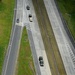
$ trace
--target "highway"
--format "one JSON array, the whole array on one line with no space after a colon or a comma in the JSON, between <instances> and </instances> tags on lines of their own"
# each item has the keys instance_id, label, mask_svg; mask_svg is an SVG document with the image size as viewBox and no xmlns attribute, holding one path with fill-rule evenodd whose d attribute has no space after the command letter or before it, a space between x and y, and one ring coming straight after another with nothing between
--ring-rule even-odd
<instances>
[{"instance_id":1,"label":"highway","mask_svg":"<svg viewBox=\"0 0 75 75\"><path fill-rule=\"evenodd\" d=\"M49 65L46 54L43 42L39 27L38 23L34 9L33 5L32 0L24 0L23 4L24 3L25 4L24 9L24 22L26 23L24 23L26 27L28 33L28 37L30 42L30 45L33 57L35 69L36 71L36 75L51 75L51 71L50 70ZM44 61L44 66L42 67L40 66L39 59L40 56L42 56ZM29 20L29 16L28 18L29 14L33 15L32 16L32 18L33 22L30 22ZM27 10L26 8L27 4L30 8L30 10Z\"/></svg>"},{"instance_id":2,"label":"highway","mask_svg":"<svg viewBox=\"0 0 75 75\"><path fill-rule=\"evenodd\" d=\"M19 51L20 44L22 33L24 27L25 25L28 33L28 35L29 39L32 53L35 67L36 73L36 75L46 75L50 74L51 75L51 73L48 62L46 54L43 43L42 39L38 25L38 24L35 13L33 5L31 0L16 0L16 4L14 10L15 11L14 15L14 19L11 33L10 40L7 52L4 63L2 73L2 75L14 75L15 73L17 61L17 59ZM44 61L44 67L41 67L39 61L39 57L42 56ZM33 22L30 22L29 19L29 14L32 14L33 16ZM29 5L31 10L29 12L26 8L26 6ZM19 22L16 20L19 19Z\"/></svg>"},{"instance_id":3,"label":"highway","mask_svg":"<svg viewBox=\"0 0 75 75\"><path fill-rule=\"evenodd\" d=\"M16 3L14 11L14 16L12 28L11 32L10 41L8 47L7 53L5 58L2 72L2 75L13 75L15 72L15 68L18 55L19 51L20 42L23 28L22 23L22 12L18 12L17 8L18 6L17 1L19 0L15 1ZM17 18L21 19L20 20L20 23L17 23ZM21 11L20 9L19 11ZM19 6L19 8L20 8L20 7ZM21 8L22 8L22 7L21 6Z\"/></svg>"},{"instance_id":4,"label":"highway","mask_svg":"<svg viewBox=\"0 0 75 75\"><path fill-rule=\"evenodd\" d=\"M40 29L42 37L44 44L45 49L47 56L49 64L52 74L53 75L66 75L64 67L62 63L62 62L59 52L57 44L55 40L53 32L51 26L47 13L45 8L43 0L39 1L41 0L32 0L35 8L35 10L37 17ZM60 67L59 65L60 62Z\"/></svg>"},{"instance_id":5,"label":"highway","mask_svg":"<svg viewBox=\"0 0 75 75\"><path fill-rule=\"evenodd\" d=\"M8 46L7 53L5 57L4 63L2 71L2 75L15 75L17 60L19 51L20 43L23 29L25 26L28 34L28 36L30 45L32 53L33 59L34 64L36 72L36 75L74 75L75 73L75 66L74 59L75 61L75 56L73 52L75 50L74 47L71 42L70 39L67 34L64 27L60 16L54 0L17 0L15 1L14 16L13 23L10 37L10 41ZM42 56L44 61L44 66L42 67L40 66L39 59L40 56ZM29 15L32 15L32 22L30 22L29 17ZM27 6L31 7L30 8L30 10L27 10ZM16 20L19 19L19 22Z\"/></svg>"},{"instance_id":6,"label":"highway","mask_svg":"<svg viewBox=\"0 0 75 75\"><path fill-rule=\"evenodd\" d=\"M21 26L16 26L18 25L15 26L14 35L12 36L13 38L11 39L13 39L10 45L9 44L8 52L6 58L4 69L2 75L13 75L15 64L16 59L18 54L19 44L20 46L20 40L22 32L22 30Z\"/></svg>"},{"instance_id":7,"label":"highway","mask_svg":"<svg viewBox=\"0 0 75 75\"><path fill-rule=\"evenodd\" d=\"M58 45L59 51L61 55L63 62L67 75L75 75L75 64L73 60L75 60L75 56L73 52L75 50L73 45L72 44L72 43L67 33L66 32L66 31L63 24L65 24L61 22L63 22L60 16L57 8L54 0L44 0L45 6L46 7L50 22L51 22L52 27L56 40Z\"/></svg>"}]
</instances>

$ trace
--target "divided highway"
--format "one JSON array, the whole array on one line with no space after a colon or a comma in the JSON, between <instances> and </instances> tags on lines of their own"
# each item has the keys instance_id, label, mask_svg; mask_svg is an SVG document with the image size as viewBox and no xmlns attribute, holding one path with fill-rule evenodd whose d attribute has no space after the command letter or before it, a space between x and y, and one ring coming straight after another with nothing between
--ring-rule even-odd
<instances>
[{"instance_id":1,"label":"divided highway","mask_svg":"<svg viewBox=\"0 0 75 75\"><path fill-rule=\"evenodd\" d=\"M24 26L26 26L26 30L27 30L29 40L31 49L34 62L35 69L36 71L36 75L74 75L75 73L75 65L73 61L73 57L75 57L72 51L74 48L71 43L70 39L69 39L67 34L63 26L63 24L56 6L54 0L16 0L16 3L14 11L14 19L11 33L10 40L8 47L7 53L5 58L2 73L2 75L14 75L15 71L15 68L19 51L20 44L22 33ZM40 55L42 57L44 62L44 66L40 66L39 59ZM27 10L27 6L31 7L29 8L31 9ZM30 20L29 15L33 16L32 17Z\"/></svg>"},{"instance_id":2,"label":"divided highway","mask_svg":"<svg viewBox=\"0 0 75 75\"><path fill-rule=\"evenodd\" d=\"M54 35L52 29L48 16L45 8L43 0L32 0L33 2L33 3L35 10L37 18L41 33L44 44L45 49L47 56L49 64L52 74L53 75L64 75L62 74L66 75L66 74L63 63L62 62L60 54L58 48ZM59 65L60 62L60 67Z\"/></svg>"},{"instance_id":3,"label":"divided highway","mask_svg":"<svg viewBox=\"0 0 75 75\"><path fill-rule=\"evenodd\" d=\"M33 5L31 0L17 0L16 3L16 8L14 10L16 11L14 15L15 15L14 18L15 22L14 20L14 25L12 26L12 30L9 44L7 53L5 59L3 68L2 75L13 75L15 74L16 64L19 51L20 42L23 28L25 25L28 33L28 35L29 39L32 52L34 63L36 71L36 75L49 75L49 74L51 75L51 73L48 62L46 54L43 43L42 39L38 25L38 24L35 13ZM39 59L40 56L42 56L44 61L44 66L42 67L40 66ZM32 16L32 18L33 22L30 22L29 18L29 14L33 15ZM30 10L29 12L26 8L28 4L30 6Z\"/></svg>"}]
</instances>

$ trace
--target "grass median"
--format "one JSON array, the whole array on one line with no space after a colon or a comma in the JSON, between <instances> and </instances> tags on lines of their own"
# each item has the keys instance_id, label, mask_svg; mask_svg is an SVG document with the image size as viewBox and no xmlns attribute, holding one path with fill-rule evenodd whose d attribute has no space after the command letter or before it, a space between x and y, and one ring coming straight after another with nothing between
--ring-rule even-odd
<instances>
[{"instance_id":1,"label":"grass median","mask_svg":"<svg viewBox=\"0 0 75 75\"><path fill-rule=\"evenodd\" d=\"M0 75L1 75L2 69L4 58L8 45L10 37L12 25L13 17L14 12L14 8L15 0L2 0L0 3Z\"/></svg>"},{"instance_id":2,"label":"grass median","mask_svg":"<svg viewBox=\"0 0 75 75\"><path fill-rule=\"evenodd\" d=\"M23 29L23 30L21 42L19 54L17 62L16 70L16 74L14 75L36 75L35 72L34 66L33 62L32 55L29 43L28 36L26 30L26 28Z\"/></svg>"},{"instance_id":3,"label":"grass median","mask_svg":"<svg viewBox=\"0 0 75 75\"><path fill-rule=\"evenodd\" d=\"M71 32L71 33L75 40L75 0L57 0L58 5L61 12L63 16L67 23L68 27Z\"/></svg>"}]
</instances>

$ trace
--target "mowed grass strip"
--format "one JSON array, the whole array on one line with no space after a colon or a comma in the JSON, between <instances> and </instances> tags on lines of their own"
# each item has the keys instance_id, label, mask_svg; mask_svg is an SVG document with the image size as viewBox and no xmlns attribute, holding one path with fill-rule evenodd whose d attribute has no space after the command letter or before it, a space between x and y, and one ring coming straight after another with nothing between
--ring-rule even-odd
<instances>
[{"instance_id":1,"label":"mowed grass strip","mask_svg":"<svg viewBox=\"0 0 75 75\"><path fill-rule=\"evenodd\" d=\"M14 75L36 75L35 72L34 66L33 62L32 55L29 43L28 36L26 30L26 28L23 29L23 30L21 42L19 54L17 62L16 70L16 74Z\"/></svg>"},{"instance_id":2,"label":"mowed grass strip","mask_svg":"<svg viewBox=\"0 0 75 75\"><path fill-rule=\"evenodd\" d=\"M75 0L56 0L58 4L60 10L63 16L67 23L68 27L71 32L71 33L75 40Z\"/></svg>"},{"instance_id":3,"label":"mowed grass strip","mask_svg":"<svg viewBox=\"0 0 75 75\"><path fill-rule=\"evenodd\" d=\"M50 24L50 22L48 18L48 17L44 4L43 0L37 0L32 0L33 2L33 3L35 10L36 14L40 29L41 33L44 43L45 48L47 55L51 70L52 74L53 75L58 75L58 71L59 73L59 75L66 75L66 74L62 60L59 52L55 38L53 33L52 28ZM38 1L38 5L37 2L37 1Z\"/></svg>"},{"instance_id":4,"label":"mowed grass strip","mask_svg":"<svg viewBox=\"0 0 75 75\"><path fill-rule=\"evenodd\" d=\"M0 75L1 75L3 63L5 54L6 53L9 41L11 32L12 24L14 11L15 0L2 0L2 2L0 2Z\"/></svg>"}]
</instances>

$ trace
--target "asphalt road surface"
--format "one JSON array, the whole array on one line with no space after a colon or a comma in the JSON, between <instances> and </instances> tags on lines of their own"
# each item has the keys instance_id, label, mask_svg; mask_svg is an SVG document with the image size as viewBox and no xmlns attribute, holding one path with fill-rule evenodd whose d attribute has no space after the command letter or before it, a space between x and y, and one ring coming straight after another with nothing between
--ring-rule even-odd
<instances>
[{"instance_id":1,"label":"asphalt road surface","mask_svg":"<svg viewBox=\"0 0 75 75\"><path fill-rule=\"evenodd\" d=\"M28 34L30 44L33 57L35 67L36 73L36 75L51 75L51 71L50 70L49 65L46 54L45 49L43 43L43 42L40 31L36 16L32 2L32 0L24 0L23 4L24 2L24 23L26 27ZM42 56L44 61L44 66L42 67L40 66L39 59L40 56ZM29 21L29 16L28 18L29 14L33 15L32 16L32 22ZM30 10L27 10L26 8L27 4L30 8Z\"/></svg>"},{"instance_id":2,"label":"asphalt road surface","mask_svg":"<svg viewBox=\"0 0 75 75\"><path fill-rule=\"evenodd\" d=\"M18 54L18 50L19 48L20 42L22 31L22 27L21 26L17 26L16 24L13 35L12 38L13 36L12 41L8 48L8 52L6 58L4 69L2 75L13 75L15 68L16 59Z\"/></svg>"},{"instance_id":3,"label":"asphalt road surface","mask_svg":"<svg viewBox=\"0 0 75 75\"><path fill-rule=\"evenodd\" d=\"M15 6L14 15L13 23L12 28L10 39L10 41L8 47L7 53L5 58L2 72L2 75L13 75L15 71L15 69L17 58L19 51L20 42L22 34L23 27L22 20L22 8L21 10L22 7L22 6L18 7L20 8L20 10L17 10L19 3L19 0L14 1L16 2ZM19 21L19 23L17 23L17 18L21 19ZM23 3L23 2L22 1L22 3ZM22 4L21 3L21 5L22 5ZM18 12L19 11L21 12ZM17 3L17 2L18 2L18 3Z\"/></svg>"},{"instance_id":4,"label":"asphalt road surface","mask_svg":"<svg viewBox=\"0 0 75 75\"><path fill-rule=\"evenodd\" d=\"M46 54L44 46L41 35L40 31L36 17L34 9L32 2L32 0L16 0L15 12L14 17L14 23L13 23L11 35L9 44L7 53L5 59L2 72L2 75L13 75L15 71L15 69L17 58L19 51L19 49L21 38L23 27L25 25L27 30L29 39L32 52L34 63L36 71L36 74L39 75L51 75L51 71L50 68ZM50 22L51 20L51 26L52 24L53 31L55 35L55 36L59 49L63 62L63 64L64 64L67 75L74 75L75 73L75 66L72 59L74 57L73 54L72 49L75 49L70 46L73 44L71 44L69 39L66 33L61 20L58 12L57 11L54 1L55 0L44 0L45 6L46 7L49 18ZM39 57L42 56L44 60L44 67L41 67L39 63ZM33 22L30 22L29 19L29 14L32 14L32 18ZM26 6L28 5L30 6L30 10L26 10ZM17 23L17 19L19 19L19 23Z\"/></svg>"},{"instance_id":5,"label":"asphalt road surface","mask_svg":"<svg viewBox=\"0 0 75 75\"><path fill-rule=\"evenodd\" d=\"M61 55L63 62L67 75L75 75L75 64L73 60L75 60L75 56L73 52L73 50L75 50L71 42L71 40L70 40L68 35L67 34L63 25L65 23L62 23L62 21L60 17L59 13L55 4L54 0L44 0L45 6L47 10L48 15L51 23L54 34L59 48L59 51Z\"/></svg>"},{"instance_id":6,"label":"asphalt road surface","mask_svg":"<svg viewBox=\"0 0 75 75\"><path fill-rule=\"evenodd\" d=\"M13 23L11 35L9 44L7 53L5 59L3 68L2 73L2 75L14 75L16 67L17 57L18 56L20 43L22 32L24 25L25 25L27 30L30 43L31 49L32 49L32 53L34 61L35 68L36 70L36 74L39 75L46 75L50 74L51 75L51 74L47 58L44 48L40 32L37 21L34 10L32 3L32 1L30 0L16 0L16 5L14 10L15 10L14 18L14 22ZM42 56L44 61L44 67L41 67L39 61L39 57ZM35 21L31 23L29 20L29 14L32 14L33 16L33 21ZM29 5L30 5L31 8L29 8L33 10L31 11L27 11L26 6ZM19 22L17 22L17 19L19 19Z\"/></svg>"}]
</instances>

